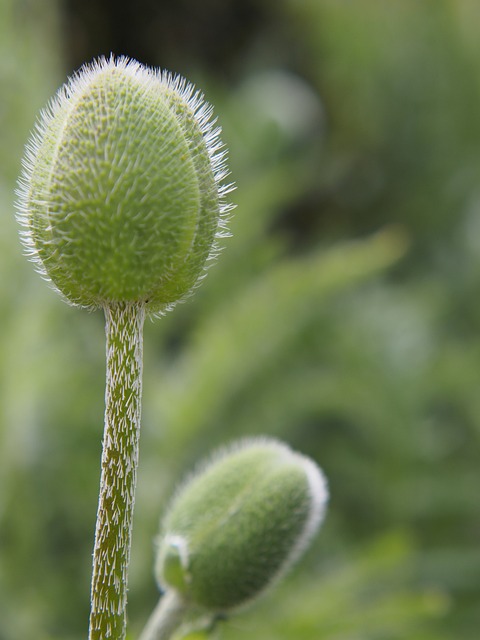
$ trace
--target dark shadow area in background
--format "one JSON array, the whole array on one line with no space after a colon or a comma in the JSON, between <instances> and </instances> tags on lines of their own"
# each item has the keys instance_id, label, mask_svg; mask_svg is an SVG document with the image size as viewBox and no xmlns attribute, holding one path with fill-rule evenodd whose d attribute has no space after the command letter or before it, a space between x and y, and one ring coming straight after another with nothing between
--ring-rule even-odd
<instances>
[{"instance_id":1,"label":"dark shadow area in background","mask_svg":"<svg viewBox=\"0 0 480 640\"><path fill-rule=\"evenodd\" d=\"M98 2L91 0L64 0L61 4L65 38L64 43L66 60L71 69L77 68L87 60L102 54L107 55L111 52L136 58L145 64L177 69L183 73L194 68L206 69L212 75L225 80L241 62L246 43L259 36L269 16L265 3L254 0L204 0L200 2L189 0L149 0L131 1L105 0Z\"/></svg>"}]
</instances>

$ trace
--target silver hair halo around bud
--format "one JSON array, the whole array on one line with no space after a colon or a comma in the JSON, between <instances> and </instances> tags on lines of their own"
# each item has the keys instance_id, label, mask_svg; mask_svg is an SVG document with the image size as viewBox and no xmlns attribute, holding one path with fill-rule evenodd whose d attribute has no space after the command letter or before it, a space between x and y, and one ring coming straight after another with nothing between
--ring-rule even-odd
<instances>
[{"instance_id":1,"label":"silver hair halo around bud","mask_svg":"<svg viewBox=\"0 0 480 640\"><path fill-rule=\"evenodd\" d=\"M231 206L225 199L233 187L225 182L228 172L225 152L211 107L189 82L169 72L149 69L131 59L111 57L85 65L62 87L42 112L27 146L18 190L17 217L21 224L23 245L40 272L70 303L91 307L104 306L114 303L142 303L149 312L163 312L185 297L204 276L206 264L218 253L218 239L226 235L226 223Z\"/></svg>"}]
</instances>

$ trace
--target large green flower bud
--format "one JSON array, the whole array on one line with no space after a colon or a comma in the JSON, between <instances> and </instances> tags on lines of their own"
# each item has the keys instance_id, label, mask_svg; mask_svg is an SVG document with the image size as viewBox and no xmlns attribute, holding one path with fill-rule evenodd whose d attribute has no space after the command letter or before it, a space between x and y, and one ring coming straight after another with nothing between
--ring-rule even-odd
<instances>
[{"instance_id":1,"label":"large green flower bud","mask_svg":"<svg viewBox=\"0 0 480 640\"><path fill-rule=\"evenodd\" d=\"M284 572L300 555L316 531L323 517L327 498L326 482L321 471L313 461L293 451L283 443L269 439L256 439L245 441L217 455L210 464L189 480L178 492L164 518L157 557L156 576L161 588L176 591L187 603L204 608L213 613L225 612L254 598Z\"/></svg>"},{"instance_id":2,"label":"large green flower bud","mask_svg":"<svg viewBox=\"0 0 480 640\"><path fill-rule=\"evenodd\" d=\"M223 202L230 185L220 185L226 174L218 129L212 120L212 110L185 80L160 71L150 70L133 61L111 58L85 66L61 89L42 114L28 145L19 190L19 218L24 227L23 241L42 274L72 303L84 306L106 306L118 303L142 303L152 312L162 311L186 295L203 275L207 260L216 252L215 239L221 235L228 206Z\"/></svg>"}]
</instances>

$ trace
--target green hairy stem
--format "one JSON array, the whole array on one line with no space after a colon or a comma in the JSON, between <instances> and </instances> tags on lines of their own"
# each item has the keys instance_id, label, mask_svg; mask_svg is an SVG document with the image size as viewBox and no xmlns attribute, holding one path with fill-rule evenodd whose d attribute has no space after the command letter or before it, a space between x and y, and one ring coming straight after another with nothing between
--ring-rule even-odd
<instances>
[{"instance_id":1,"label":"green hairy stem","mask_svg":"<svg viewBox=\"0 0 480 640\"><path fill-rule=\"evenodd\" d=\"M105 308L107 348L106 404L101 477L93 560L93 571L91 591L90 640L124 640L126 632L127 573L130 554L132 525L138 458L138 451L141 409L142 373L142 336L145 313L143 306L136 303L118 303Z\"/></svg>"}]
</instances>

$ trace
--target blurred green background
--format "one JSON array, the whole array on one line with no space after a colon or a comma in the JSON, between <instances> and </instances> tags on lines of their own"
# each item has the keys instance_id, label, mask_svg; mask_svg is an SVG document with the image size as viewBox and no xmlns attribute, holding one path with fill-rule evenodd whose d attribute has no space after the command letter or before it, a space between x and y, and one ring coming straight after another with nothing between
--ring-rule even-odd
<instances>
[{"instance_id":1,"label":"blurred green background","mask_svg":"<svg viewBox=\"0 0 480 640\"><path fill-rule=\"evenodd\" d=\"M43 283L22 255L14 215L14 190L24 143L39 110L71 71L99 54L124 54L183 74L198 85L215 106L229 151L237 207L223 254L196 295L165 318L146 325L143 425L129 596L130 634L136 638L158 597L152 574L153 548L159 517L176 483L196 461L217 446L249 434L270 434L317 459L330 480L331 502L325 525L306 557L283 584L248 611L218 625L222 639L303 640L474 640L480 627L480 38L480 4L472 0L214 0L64 1L0 0L0 639L75 640L86 637L92 546L98 487L104 388L103 315L69 308Z\"/></svg>"}]
</instances>

